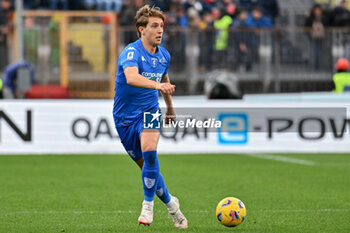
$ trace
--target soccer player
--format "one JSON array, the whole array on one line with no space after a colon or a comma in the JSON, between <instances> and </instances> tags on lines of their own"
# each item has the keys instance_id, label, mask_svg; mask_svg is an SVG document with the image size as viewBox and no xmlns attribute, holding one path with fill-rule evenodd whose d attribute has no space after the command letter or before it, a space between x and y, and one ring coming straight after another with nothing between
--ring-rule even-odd
<instances>
[{"instance_id":1,"label":"soccer player","mask_svg":"<svg viewBox=\"0 0 350 233\"><path fill-rule=\"evenodd\" d=\"M137 11L135 18L137 31L139 39L136 41L126 46L120 56L117 71L113 113L115 125L125 150L141 169L144 194L141 213L138 219L138 224L149 225L153 222L153 216L154 196L157 195L166 206L176 228L188 228L188 224L187 220L181 211L178 199L170 195L161 174L157 154L157 145L160 137L160 133L158 129L144 127L144 113L152 113L152 121L160 116L160 112L158 100L158 90L162 93L167 106L166 119L166 123L175 119L171 96L174 92L175 86L170 83L168 73L168 69L170 61L170 53L160 45L162 39L164 22L164 16L159 8L146 5Z\"/></svg>"}]
</instances>

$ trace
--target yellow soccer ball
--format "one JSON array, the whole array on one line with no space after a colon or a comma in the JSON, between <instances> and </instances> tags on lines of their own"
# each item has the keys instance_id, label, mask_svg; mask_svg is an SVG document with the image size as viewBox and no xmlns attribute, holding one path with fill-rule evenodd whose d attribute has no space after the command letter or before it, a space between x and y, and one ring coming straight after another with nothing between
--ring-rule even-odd
<instances>
[{"instance_id":1,"label":"yellow soccer ball","mask_svg":"<svg viewBox=\"0 0 350 233\"><path fill-rule=\"evenodd\" d=\"M218 203L216 210L216 216L220 223L228 227L233 227L237 226L242 223L245 219L246 215L246 208L243 202L240 200L234 197L226 197Z\"/></svg>"}]
</instances>

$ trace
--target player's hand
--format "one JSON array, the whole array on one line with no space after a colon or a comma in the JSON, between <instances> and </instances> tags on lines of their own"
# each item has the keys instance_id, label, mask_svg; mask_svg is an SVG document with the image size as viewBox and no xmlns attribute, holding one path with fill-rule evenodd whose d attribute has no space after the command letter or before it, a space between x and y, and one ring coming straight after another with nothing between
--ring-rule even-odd
<instances>
[{"instance_id":1,"label":"player's hand","mask_svg":"<svg viewBox=\"0 0 350 233\"><path fill-rule=\"evenodd\" d=\"M156 90L158 90L165 94L173 95L172 94L174 93L175 89L175 85L173 85L169 83L157 83L156 88Z\"/></svg>"},{"instance_id":2,"label":"player's hand","mask_svg":"<svg viewBox=\"0 0 350 233\"><path fill-rule=\"evenodd\" d=\"M174 109L172 108L168 108L166 112L165 121L166 124L170 124L168 123L175 121L176 116L175 115Z\"/></svg>"}]
</instances>

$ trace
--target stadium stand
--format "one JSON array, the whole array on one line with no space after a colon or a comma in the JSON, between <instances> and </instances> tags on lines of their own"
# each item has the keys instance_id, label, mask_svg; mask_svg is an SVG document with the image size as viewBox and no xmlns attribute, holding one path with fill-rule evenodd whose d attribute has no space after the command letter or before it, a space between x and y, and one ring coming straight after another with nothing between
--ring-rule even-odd
<instances>
[{"instance_id":1,"label":"stadium stand","mask_svg":"<svg viewBox=\"0 0 350 233\"><path fill-rule=\"evenodd\" d=\"M211 71L223 69L238 77L241 94L252 93L327 91L332 90L332 76L335 72L334 65L338 58L343 57L350 58L350 35L346 27L333 28L331 24L325 24L323 42L319 44L312 36L312 26L305 27L312 8L315 3L320 4L324 11L325 22L329 19L333 9L340 6L340 1L331 0L261 1L238 0L216 1L167 1L152 1L148 2L161 7L166 11L167 17L163 45L172 53L172 65L169 71L173 82L178 86L176 95L204 93L204 85ZM25 14L25 57L36 69L36 82L43 84L59 84L66 83L71 97L107 98L112 95L113 78L112 69L116 64L115 58L122 50L126 44L136 39L136 34L132 21L132 17L139 6L147 2L143 0L133 1L117 1L110 6L100 2L86 0L82 1L69 1L68 8L80 16L67 16L67 28L62 30L62 16L70 11L64 11L64 1L57 1L56 11L45 11L51 7L44 1L24 1L24 5L30 14ZM238 14L243 10L248 10L248 18L250 18L250 10L259 4L263 10L263 15L271 19L274 27L257 29L255 25L251 28L243 22L237 29ZM219 39L217 35L221 29L215 29L215 21L213 13L217 8L223 15L232 18L232 23L228 29L227 50L221 55L215 51ZM1 17L0 22L10 28L6 45L0 43L0 50L16 51L15 45L10 42L16 35L11 18L5 17L11 21L5 21ZM238 64L239 50L244 46L247 51L245 63ZM108 12L119 15L115 25L119 25L117 31L113 34L114 26ZM277 4L272 13L267 11L266 4ZM5 57L14 62L15 56L11 53ZM9 62L2 58L2 68ZM66 77L62 80L62 73L66 73ZM349 11L340 9L343 13ZM112 59L112 52L116 55Z\"/></svg>"}]
</instances>

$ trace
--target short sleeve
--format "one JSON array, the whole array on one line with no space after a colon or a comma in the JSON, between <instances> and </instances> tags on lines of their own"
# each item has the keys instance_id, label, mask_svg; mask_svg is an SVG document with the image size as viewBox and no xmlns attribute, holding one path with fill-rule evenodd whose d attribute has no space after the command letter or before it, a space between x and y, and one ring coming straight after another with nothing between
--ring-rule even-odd
<instances>
[{"instance_id":1,"label":"short sleeve","mask_svg":"<svg viewBox=\"0 0 350 233\"><path fill-rule=\"evenodd\" d=\"M166 52L164 52L165 58L167 61L167 65L163 75L166 75L168 72L169 67L171 58L170 54L167 50L163 50Z\"/></svg>"},{"instance_id":2,"label":"short sleeve","mask_svg":"<svg viewBox=\"0 0 350 233\"><path fill-rule=\"evenodd\" d=\"M134 47L127 47L122 53L120 57L121 60L120 63L124 70L125 70L125 68L132 66L138 67L139 53Z\"/></svg>"}]
</instances>

